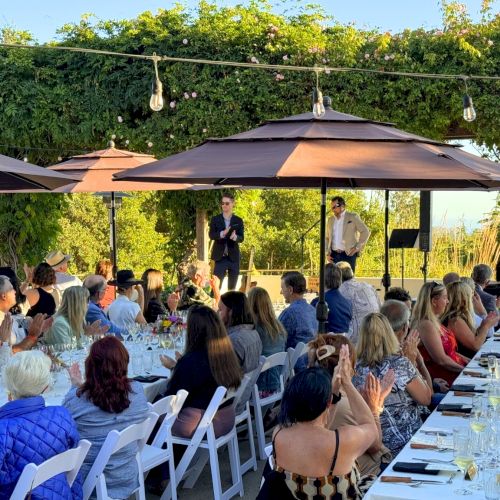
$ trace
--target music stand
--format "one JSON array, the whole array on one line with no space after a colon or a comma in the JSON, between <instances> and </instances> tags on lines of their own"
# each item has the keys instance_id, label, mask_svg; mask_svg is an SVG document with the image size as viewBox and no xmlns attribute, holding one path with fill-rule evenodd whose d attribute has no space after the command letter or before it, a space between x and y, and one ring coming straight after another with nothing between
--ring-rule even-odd
<instances>
[{"instance_id":1,"label":"music stand","mask_svg":"<svg viewBox=\"0 0 500 500\"><path fill-rule=\"evenodd\" d=\"M419 233L419 229L394 229L391 234L389 242L389 249L401 249L401 254L402 262L401 266L402 282L402 288L404 288L404 248L415 248L417 240Z\"/></svg>"}]
</instances>

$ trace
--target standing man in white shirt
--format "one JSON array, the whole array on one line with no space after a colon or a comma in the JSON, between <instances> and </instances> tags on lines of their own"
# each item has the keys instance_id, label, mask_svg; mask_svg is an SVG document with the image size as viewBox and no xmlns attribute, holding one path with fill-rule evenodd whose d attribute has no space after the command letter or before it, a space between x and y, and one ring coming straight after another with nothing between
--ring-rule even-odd
<instances>
[{"instance_id":1,"label":"standing man in white shirt","mask_svg":"<svg viewBox=\"0 0 500 500\"><path fill-rule=\"evenodd\" d=\"M327 257L329 262L337 263L343 261L348 262L351 266L353 273L355 271L356 259L365 246L370 235L370 231L360 218L358 214L352 212L346 211L346 204L344 199L340 196L336 196L331 199L331 207L333 214L327 221Z\"/></svg>"},{"instance_id":2,"label":"standing man in white shirt","mask_svg":"<svg viewBox=\"0 0 500 500\"><path fill-rule=\"evenodd\" d=\"M79 278L68 273L68 263L71 259L71 255L64 255L61 251L57 250L49 253L45 258L45 262L51 266L55 272L56 276L56 283L53 287L60 291L62 296L65 289L74 286L82 286L82 282Z\"/></svg>"}]
</instances>

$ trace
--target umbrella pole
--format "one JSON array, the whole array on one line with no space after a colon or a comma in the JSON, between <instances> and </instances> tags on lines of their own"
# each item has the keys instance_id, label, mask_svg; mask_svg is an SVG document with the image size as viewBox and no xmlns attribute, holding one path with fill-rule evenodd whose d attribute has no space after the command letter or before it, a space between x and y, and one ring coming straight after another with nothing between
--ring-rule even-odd
<instances>
[{"instance_id":1,"label":"umbrella pole","mask_svg":"<svg viewBox=\"0 0 500 500\"><path fill-rule=\"evenodd\" d=\"M320 259L319 282L319 300L316 307L316 316L319 323L319 327L318 329L319 333L326 333L327 329L327 325L328 309L325 300L325 259L326 247L325 243L326 237L326 200L327 182L325 178L321 178L321 207L320 230Z\"/></svg>"},{"instance_id":2,"label":"umbrella pole","mask_svg":"<svg viewBox=\"0 0 500 500\"><path fill-rule=\"evenodd\" d=\"M111 246L111 257L113 268L112 267L113 278L116 278L117 268L117 255L116 248L117 250L116 235L116 213L115 196L115 192L111 192L110 222L110 226L111 236L110 240Z\"/></svg>"},{"instance_id":3,"label":"umbrella pole","mask_svg":"<svg viewBox=\"0 0 500 500\"><path fill-rule=\"evenodd\" d=\"M389 190L385 190L385 208L384 231L385 241L384 264L384 274L382 279L382 283L385 290L387 292L391 285L391 278L389 268L389 233L388 229L389 221Z\"/></svg>"}]
</instances>

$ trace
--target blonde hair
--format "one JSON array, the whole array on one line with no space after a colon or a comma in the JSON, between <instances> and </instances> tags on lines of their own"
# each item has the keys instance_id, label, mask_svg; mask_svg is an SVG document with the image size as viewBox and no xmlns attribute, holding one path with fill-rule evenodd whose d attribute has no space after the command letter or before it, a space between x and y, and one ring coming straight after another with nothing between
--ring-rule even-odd
<instances>
[{"instance_id":1,"label":"blonde hair","mask_svg":"<svg viewBox=\"0 0 500 500\"><path fill-rule=\"evenodd\" d=\"M51 383L51 373L50 375L51 362L50 358L40 351L22 351L11 357L9 361L4 368L3 373L4 382L7 390L13 399L21 399L40 395Z\"/></svg>"},{"instance_id":2,"label":"blonde hair","mask_svg":"<svg viewBox=\"0 0 500 500\"><path fill-rule=\"evenodd\" d=\"M432 305L432 299L437 297L443 293L446 289L444 285L433 281L424 284L421 288L415 305L413 308L410 329L418 328L419 323L425 320L430 321L439 331L441 326L438 316L433 312Z\"/></svg>"},{"instance_id":3,"label":"blonde hair","mask_svg":"<svg viewBox=\"0 0 500 500\"><path fill-rule=\"evenodd\" d=\"M63 316L68 322L72 331L72 335L79 339L82 334L85 323L85 318L88 307L89 291L84 286L73 286L66 289L63 294L61 305L55 316Z\"/></svg>"},{"instance_id":4,"label":"blonde hair","mask_svg":"<svg viewBox=\"0 0 500 500\"><path fill-rule=\"evenodd\" d=\"M474 280L471 277L463 276L461 277L460 278L460 282L467 284L471 289L474 293L475 289L475 284Z\"/></svg>"},{"instance_id":5,"label":"blonde hair","mask_svg":"<svg viewBox=\"0 0 500 500\"><path fill-rule=\"evenodd\" d=\"M472 313L473 311L473 301L472 303L473 292L469 285L463 282L454 282L447 285L447 289L449 302L443 314L442 319L443 323L450 320L460 318L465 321L470 330L474 332L476 331L475 321Z\"/></svg>"},{"instance_id":6,"label":"blonde hair","mask_svg":"<svg viewBox=\"0 0 500 500\"><path fill-rule=\"evenodd\" d=\"M197 275L195 274L199 274L201 275L204 271L208 276L210 273L210 267L208 263L204 261L200 260L197 260L192 263L188 266L186 274L191 280Z\"/></svg>"},{"instance_id":7,"label":"blonde hair","mask_svg":"<svg viewBox=\"0 0 500 500\"><path fill-rule=\"evenodd\" d=\"M270 337L273 341L277 340L279 336L286 336L286 331L281 322L277 320L276 315L273 309L270 297L268 293L264 288L258 287L252 287L247 294L250 309L253 319L255 325L261 327Z\"/></svg>"},{"instance_id":8,"label":"blonde hair","mask_svg":"<svg viewBox=\"0 0 500 500\"><path fill-rule=\"evenodd\" d=\"M398 340L387 318L380 313L369 313L363 320L360 327L356 353L358 361L363 365L368 366L374 366L381 362L384 358L398 353L400 349Z\"/></svg>"},{"instance_id":9,"label":"blonde hair","mask_svg":"<svg viewBox=\"0 0 500 500\"><path fill-rule=\"evenodd\" d=\"M163 291L163 273L158 270L150 268L145 271L144 272L141 279L144 285L144 304L147 309L149 302L152 298L160 299L161 292Z\"/></svg>"}]
</instances>

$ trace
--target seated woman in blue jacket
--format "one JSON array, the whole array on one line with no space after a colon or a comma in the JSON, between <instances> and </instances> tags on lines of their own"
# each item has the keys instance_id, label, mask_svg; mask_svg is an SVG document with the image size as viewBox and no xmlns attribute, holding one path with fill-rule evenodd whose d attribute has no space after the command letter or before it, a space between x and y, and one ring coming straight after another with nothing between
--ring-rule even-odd
<instances>
[{"instance_id":1,"label":"seated woman in blue jacket","mask_svg":"<svg viewBox=\"0 0 500 500\"><path fill-rule=\"evenodd\" d=\"M0 408L0 500L9 499L25 466L30 463L40 464L58 454L78 446L79 436L74 420L68 410L60 406L45 406L45 401L41 395L51 384L50 359L40 351L24 351L13 356L5 367L4 374L4 383L9 395L9 402ZM31 500L65 500L70 499L78 500L82 498L82 481L79 475L70 489L64 473L48 480L33 490L31 494Z\"/></svg>"}]
</instances>

